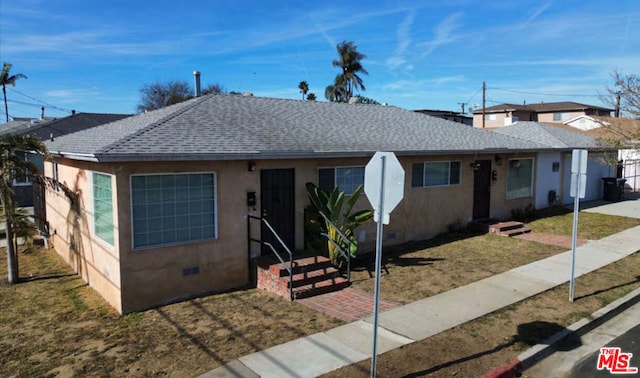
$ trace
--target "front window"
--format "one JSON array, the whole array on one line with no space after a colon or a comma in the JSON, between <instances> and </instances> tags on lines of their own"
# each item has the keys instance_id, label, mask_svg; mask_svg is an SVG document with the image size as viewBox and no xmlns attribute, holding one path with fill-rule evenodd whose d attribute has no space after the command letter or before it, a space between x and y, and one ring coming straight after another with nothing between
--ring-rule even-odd
<instances>
[{"instance_id":1,"label":"front window","mask_svg":"<svg viewBox=\"0 0 640 378\"><path fill-rule=\"evenodd\" d=\"M524 159L510 159L508 163L507 178L507 186L506 199L513 199L531 197L533 193L533 159L529 158Z\"/></svg>"},{"instance_id":2,"label":"front window","mask_svg":"<svg viewBox=\"0 0 640 378\"><path fill-rule=\"evenodd\" d=\"M134 248L141 248L214 239L217 237L216 206L216 179L214 173L199 173L197 174L140 175L131 176L133 242Z\"/></svg>"},{"instance_id":3,"label":"front window","mask_svg":"<svg viewBox=\"0 0 640 378\"><path fill-rule=\"evenodd\" d=\"M106 174L92 172L93 203L94 211L93 217L94 223L94 232L96 236L113 246L114 244L114 229L113 214L112 195L111 176Z\"/></svg>"},{"instance_id":4,"label":"front window","mask_svg":"<svg viewBox=\"0 0 640 378\"><path fill-rule=\"evenodd\" d=\"M23 186L32 184L31 177L31 172L27 169L23 170L25 171L14 172L13 186ZM35 165L38 166L42 164L42 157L36 154L24 152L16 152L16 157L20 160L26 162L30 162Z\"/></svg>"},{"instance_id":5,"label":"front window","mask_svg":"<svg viewBox=\"0 0 640 378\"><path fill-rule=\"evenodd\" d=\"M436 162L414 163L412 166L412 187L428 187L443 186L456 185L460 184L460 162L456 161L443 161L441 162Z\"/></svg>"},{"instance_id":6,"label":"front window","mask_svg":"<svg viewBox=\"0 0 640 378\"><path fill-rule=\"evenodd\" d=\"M570 114L571 113L563 112L557 112L553 114L553 121L559 121L563 122L569 120Z\"/></svg>"},{"instance_id":7,"label":"front window","mask_svg":"<svg viewBox=\"0 0 640 378\"><path fill-rule=\"evenodd\" d=\"M336 186L347 195L352 194L359 185L364 185L364 176L365 166L354 166L350 167L319 168L319 183L318 187L324 191L331 192Z\"/></svg>"}]
</instances>

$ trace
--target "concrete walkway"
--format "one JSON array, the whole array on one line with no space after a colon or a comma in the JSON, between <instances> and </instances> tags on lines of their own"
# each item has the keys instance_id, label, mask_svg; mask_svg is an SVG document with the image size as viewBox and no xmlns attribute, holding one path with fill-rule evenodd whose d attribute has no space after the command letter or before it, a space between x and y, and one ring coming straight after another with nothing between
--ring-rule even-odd
<instances>
[{"instance_id":1,"label":"concrete walkway","mask_svg":"<svg viewBox=\"0 0 640 378\"><path fill-rule=\"evenodd\" d=\"M380 313L378 333L378 354L382 353L426 338L535 295L561 284L568 282L571 269L571 251L568 251L450 291ZM354 363L369 359L371 355L373 328L373 319L369 317L326 331L295 340L246 356L206 373L200 377L314 377ZM576 277L596 270L632 254L640 247L640 225L614 235L582 245L576 249ZM623 213L627 216L640 217L640 212L634 209L640 202L636 199L613 204L608 203L598 207L591 207L589 211Z\"/></svg>"}]
</instances>

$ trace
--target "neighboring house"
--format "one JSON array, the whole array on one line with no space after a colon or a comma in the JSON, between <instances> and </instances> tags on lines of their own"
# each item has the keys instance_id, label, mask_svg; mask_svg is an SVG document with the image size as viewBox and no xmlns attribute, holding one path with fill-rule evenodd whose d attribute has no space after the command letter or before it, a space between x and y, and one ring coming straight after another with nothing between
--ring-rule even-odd
<instances>
[{"instance_id":1,"label":"neighboring house","mask_svg":"<svg viewBox=\"0 0 640 378\"><path fill-rule=\"evenodd\" d=\"M483 128L483 113L484 115L484 127L489 129L503 127L521 121L530 121L546 123L563 123L581 115L594 116L610 116L612 109L573 102L554 102L546 103L545 102L532 104L510 104L506 103L485 108L484 111L480 108L473 111L473 126L477 128Z\"/></svg>"},{"instance_id":2,"label":"neighboring house","mask_svg":"<svg viewBox=\"0 0 640 378\"><path fill-rule=\"evenodd\" d=\"M587 170L587 180L584 201L599 199L603 197L603 187L602 178L615 175L615 168L608 164L612 156L616 156L617 150L603 150L595 138L582 133L551 125L533 122L520 122L508 126L492 130L497 133L540 143L548 146L550 150L538 152L536 160L535 199L534 206L538 209L558 204L568 204L573 202L573 197L570 197L572 153L572 149L585 149L589 151Z\"/></svg>"},{"instance_id":3,"label":"neighboring house","mask_svg":"<svg viewBox=\"0 0 640 378\"><path fill-rule=\"evenodd\" d=\"M617 159L621 164L622 172L617 172L622 178L626 179L625 186L625 191L640 191L640 120L636 120L627 118L599 118L602 127L590 129L584 132L601 140L619 143L619 150Z\"/></svg>"},{"instance_id":4,"label":"neighboring house","mask_svg":"<svg viewBox=\"0 0 640 378\"><path fill-rule=\"evenodd\" d=\"M78 113L74 111L72 115L61 118L17 119L0 126L0 134L31 135L35 135L42 140L46 140L114 121L130 116L122 114ZM43 188L35 189L29 177L14 181L14 193L17 205L25 207L33 207L40 230L44 232L46 227L44 225L45 214ZM43 159L41 155L24 152L23 156L26 161L30 161L44 171Z\"/></svg>"},{"instance_id":5,"label":"neighboring house","mask_svg":"<svg viewBox=\"0 0 640 378\"><path fill-rule=\"evenodd\" d=\"M351 104L222 95L209 95L47 141L54 162L46 164L46 172L75 192L70 201L61 191L47 191L47 217L51 226L52 242L59 254L119 312L128 313L207 293L242 287L250 283L250 260L264 252L252 239L274 242L275 238L249 216L268 218L284 242L296 252L305 248L305 211L308 201L305 184L311 182L327 189L337 185L348 194L364 180L364 167L376 151L394 151L405 171L404 198L394 211L383 235L385 245L430 238L454 226L463 226L473 219L508 218L513 211L533 206L536 195L535 162L538 152L567 151L567 146L559 147L482 130L392 106ZM361 250L372 250L375 245L375 224L370 223L357 230ZM363 196L356 207L371 208Z\"/></svg>"},{"instance_id":6,"label":"neighboring house","mask_svg":"<svg viewBox=\"0 0 640 378\"><path fill-rule=\"evenodd\" d=\"M452 111L438 110L424 109L414 111L416 112L456 122L471 126L473 125L473 118L462 113Z\"/></svg>"}]
</instances>

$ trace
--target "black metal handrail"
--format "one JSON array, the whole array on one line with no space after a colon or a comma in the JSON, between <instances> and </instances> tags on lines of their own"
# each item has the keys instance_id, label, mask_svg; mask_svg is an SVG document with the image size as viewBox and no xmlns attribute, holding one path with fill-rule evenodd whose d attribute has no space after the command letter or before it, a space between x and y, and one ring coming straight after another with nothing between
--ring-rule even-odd
<instances>
[{"instance_id":1,"label":"black metal handrail","mask_svg":"<svg viewBox=\"0 0 640 378\"><path fill-rule=\"evenodd\" d=\"M351 255L350 250L351 252L351 245L355 243L343 233L340 230L337 225L334 224L325 214L320 211L317 212L323 217L323 219L327 222L332 226L341 238L349 244L349 251L345 251L341 246L326 233L322 233L321 235L325 236L330 243L335 246L340 253L346 258L347 262L347 280L350 284L350 273Z\"/></svg>"},{"instance_id":2,"label":"black metal handrail","mask_svg":"<svg viewBox=\"0 0 640 378\"><path fill-rule=\"evenodd\" d=\"M289 289L290 301L293 301L293 254L280 237L268 221L264 218L251 215L248 215L248 223L249 257L251 254L250 242L256 242L269 248L279 260L282 265L289 273ZM259 220L260 222L265 224L272 234L288 254L289 258L289 267L286 263L272 244L261 239L256 239L251 237L251 219Z\"/></svg>"}]
</instances>

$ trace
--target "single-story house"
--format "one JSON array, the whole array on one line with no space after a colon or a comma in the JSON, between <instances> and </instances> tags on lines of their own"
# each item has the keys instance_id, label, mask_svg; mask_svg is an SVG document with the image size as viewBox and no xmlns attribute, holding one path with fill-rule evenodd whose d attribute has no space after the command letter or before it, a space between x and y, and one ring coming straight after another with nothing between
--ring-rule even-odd
<instances>
[{"instance_id":1,"label":"single-story house","mask_svg":"<svg viewBox=\"0 0 640 378\"><path fill-rule=\"evenodd\" d=\"M364 167L376 151L394 151L405 171L404 199L391 214L390 224L384 228L384 243L388 245L431 238L453 225L464 225L473 219L508 218L512 211L533 206L537 196L536 163L539 153L568 150L566 146L555 147L536 141L490 132L392 106L335 103L213 94L64 136L46 142L53 160L46 165L46 173L70 189L71 196L56 190L47 191L47 216L51 229L51 242L60 255L120 313L141 310L194 296L246 286L250 280L250 259L262 253L260 246L249 239L273 240L273 236L257 225L249 230L250 216L268 218L283 241L293 250L304 249L305 208L308 204L306 185L309 181L327 189L337 185L348 194L364 181ZM375 224L364 225L358 233L361 249L375 248ZM356 206L371 208L364 195Z\"/></svg>"},{"instance_id":2,"label":"single-story house","mask_svg":"<svg viewBox=\"0 0 640 378\"><path fill-rule=\"evenodd\" d=\"M544 144L551 148L546 151L539 151L536 157L537 169L535 183L535 196L534 207L539 209L558 204L568 204L574 201L570 194L571 178L572 153L573 149L584 149L589 151L587 167L587 184L583 201L598 199L603 197L603 185L602 178L615 176L615 166L610 165L611 156L615 156L617 152L603 149L596 139L583 133L552 125L534 122L520 122L493 130L494 132Z\"/></svg>"}]
</instances>

